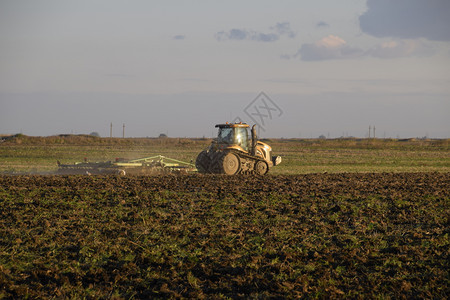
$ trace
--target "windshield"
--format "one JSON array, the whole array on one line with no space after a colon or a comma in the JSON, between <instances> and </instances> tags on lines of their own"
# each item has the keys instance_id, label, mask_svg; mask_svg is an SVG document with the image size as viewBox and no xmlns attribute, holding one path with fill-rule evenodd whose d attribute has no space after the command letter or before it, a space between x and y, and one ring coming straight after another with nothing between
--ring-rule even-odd
<instances>
[{"instance_id":1,"label":"windshield","mask_svg":"<svg viewBox=\"0 0 450 300\"><path fill-rule=\"evenodd\" d=\"M221 128L219 129L218 138L218 143L223 144L237 145L241 147L246 151L248 151L248 135L247 128Z\"/></svg>"},{"instance_id":2,"label":"windshield","mask_svg":"<svg viewBox=\"0 0 450 300\"><path fill-rule=\"evenodd\" d=\"M233 128L221 128L219 129L218 138L218 143L219 143L233 144Z\"/></svg>"}]
</instances>

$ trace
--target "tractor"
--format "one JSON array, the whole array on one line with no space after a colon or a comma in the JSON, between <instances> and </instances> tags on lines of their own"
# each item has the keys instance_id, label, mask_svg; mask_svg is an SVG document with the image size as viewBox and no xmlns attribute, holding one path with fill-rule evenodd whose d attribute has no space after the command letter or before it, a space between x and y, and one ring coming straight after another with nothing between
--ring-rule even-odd
<instances>
[{"instance_id":1,"label":"tractor","mask_svg":"<svg viewBox=\"0 0 450 300\"><path fill-rule=\"evenodd\" d=\"M228 175L241 174L252 174L265 175L271 167L281 163L281 156L272 156L272 148L267 144L257 140L256 129L256 125L253 125L251 132L251 138L249 139L248 131L249 125L244 123L227 123L223 124L218 124L214 127L219 128L217 137L206 150L202 151L198 156L196 160L196 167L199 173L224 174Z\"/></svg>"}]
</instances>

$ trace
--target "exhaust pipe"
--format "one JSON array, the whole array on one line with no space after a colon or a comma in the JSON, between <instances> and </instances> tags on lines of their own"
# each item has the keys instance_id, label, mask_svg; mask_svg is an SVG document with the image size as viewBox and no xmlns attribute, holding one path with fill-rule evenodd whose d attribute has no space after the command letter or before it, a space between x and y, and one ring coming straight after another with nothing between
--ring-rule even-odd
<instances>
[{"instance_id":1,"label":"exhaust pipe","mask_svg":"<svg viewBox=\"0 0 450 300\"><path fill-rule=\"evenodd\" d=\"M256 129L256 125L255 123L252 127L251 131L252 141L251 155L256 156L256 152L257 138Z\"/></svg>"}]
</instances>

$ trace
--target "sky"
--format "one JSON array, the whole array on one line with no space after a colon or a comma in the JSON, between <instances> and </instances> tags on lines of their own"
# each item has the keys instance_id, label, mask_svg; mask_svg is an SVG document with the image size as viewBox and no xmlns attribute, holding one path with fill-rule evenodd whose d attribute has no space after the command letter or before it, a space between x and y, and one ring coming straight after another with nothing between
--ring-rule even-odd
<instances>
[{"instance_id":1,"label":"sky","mask_svg":"<svg viewBox=\"0 0 450 300\"><path fill-rule=\"evenodd\" d=\"M113 136L121 137L124 123L126 137L155 137L162 133L172 137L210 137L216 134L215 123L242 121L259 125L262 138L315 138L321 135L332 138L344 136L367 137L374 134L378 137L405 138L415 137L450 138L450 0L287 0L273 1L261 0L235 1L194 0L190 1L151 0L83 0L71 1L49 0L0 0L0 134L24 134L34 136L98 133L108 137L113 123Z\"/></svg>"}]
</instances>

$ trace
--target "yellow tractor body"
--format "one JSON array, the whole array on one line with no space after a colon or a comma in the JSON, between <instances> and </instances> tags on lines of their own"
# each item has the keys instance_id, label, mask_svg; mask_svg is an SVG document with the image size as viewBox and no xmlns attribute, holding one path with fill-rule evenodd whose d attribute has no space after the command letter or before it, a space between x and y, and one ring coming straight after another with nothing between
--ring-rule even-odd
<instances>
[{"instance_id":1,"label":"yellow tractor body","mask_svg":"<svg viewBox=\"0 0 450 300\"><path fill-rule=\"evenodd\" d=\"M218 136L207 149L201 152L198 156L196 162L196 167L200 173L208 173L234 175L235 174L256 174L263 175L267 173L272 166L278 165L281 161L281 157L277 156L272 156L272 148L267 144L257 140L255 126L252 127L250 140L248 133L249 125L244 123L226 123L214 126L219 129Z\"/></svg>"}]
</instances>

